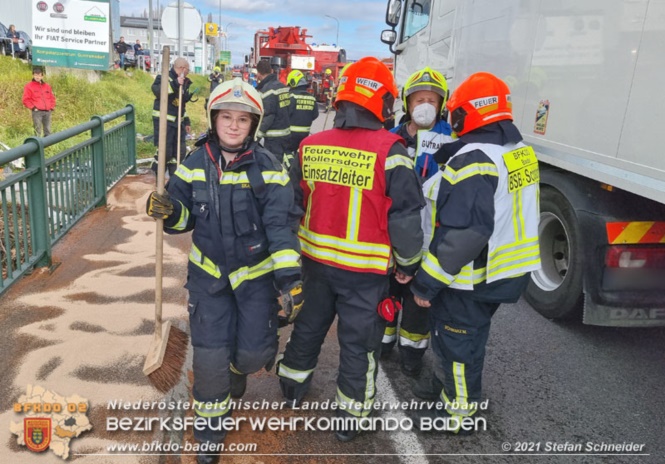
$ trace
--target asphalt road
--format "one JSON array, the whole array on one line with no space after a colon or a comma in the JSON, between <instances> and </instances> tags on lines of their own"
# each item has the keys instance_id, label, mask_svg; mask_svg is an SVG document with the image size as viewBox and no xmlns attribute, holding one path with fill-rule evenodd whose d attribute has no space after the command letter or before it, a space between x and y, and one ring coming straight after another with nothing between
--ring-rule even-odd
<instances>
[{"instance_id":1,"label":"asphalt road","mask_svg":"<svg viewBox=\"0 0 665 464\"><path fill-rule=\"evenodd\" d=\"M585 326L577 322L557 323L537 315L525 302L501 307L494 319L488 347L483 387L490 406L484 414L488 429L466 438L407 430L363 432L352 442L341 444L323 426L333 413L324 407L297 410L268 406L236 411L235 418L324 420L317 431L291 430L255 430L247 422L227 436L228 445L257 444L254 452L227 453L222 462L255 463L488 463L665 463L665 444L663 440L665 329L622 329ZM15 436L9 433L10 421L23 421L10 410L28 385L39 385L63 395L79 394L89 400L92 430L71 441L71 460L80 463L193 464L192 453L165 453L153 450L130 453L109 452L108 445L172 441L185 444L194 443L190 432L121 432L109 430L107 417L120 415L108 407L109 400L158 401L165 399L152 389L140 371L152 331L154 240L151 221L143 215L141 197L150 190L154 179L147 174L123 180L111 196L112 208L95 210L56 245L53 253L60 265L52 274L39 271L21 281L0 298L0 423L0 463L62 463L51 451L39 456L16 444ZM186 328L184 274L189 237L167 237L165 278L165 315ZM323 348L308 400L311 404L334 399L338 355L336 331L333 327ZM380 365L377 401L388 404L413 399L410 389L413 380L400 373L396 351ZM244 402L282 400L275 374L263 371L251 376ZM637 455L603 455L586 452L587 445L632 443L642 446ZM189 401L191 355L183 381L166 399ZM191 411L164 412L154 409L125 412L128 417L191 416ZM406 419L405 412L383 410L376 417ZM582 453L555 453L555 445L564 450L581 444ZM288 328L281 333L282 348L288 338ZM334 113L329 116L327 127L331 126ZM316 123L323 125L324 113Z\"/></svg>"}]
</instances>

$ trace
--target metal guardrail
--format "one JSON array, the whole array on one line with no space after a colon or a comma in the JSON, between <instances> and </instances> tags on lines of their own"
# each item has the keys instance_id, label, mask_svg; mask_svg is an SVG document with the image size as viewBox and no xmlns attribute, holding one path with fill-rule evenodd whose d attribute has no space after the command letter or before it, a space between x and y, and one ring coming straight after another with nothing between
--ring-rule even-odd
<instances>
[{"instance_id":1,"label":"metal guardrail","mask_svg":"<svg viewBox=\"0 0 665 464\"><path fill-rule=\"evenodd\" d=\"M19 278L32 268L51 265L52 255L52 246L90 210L106 204L106 192L125 175L136 170L135 121L135 112L132 104L118 111L104 116L93 116L90 121L43 138L37 137L28 138L23 145L0 153L0 166L22 158L25 158L25 169L0 182L0 294ZM46 160L44 152L45 148L87 132L91 133L88 139Z\"/></svg>"}]
</instances>

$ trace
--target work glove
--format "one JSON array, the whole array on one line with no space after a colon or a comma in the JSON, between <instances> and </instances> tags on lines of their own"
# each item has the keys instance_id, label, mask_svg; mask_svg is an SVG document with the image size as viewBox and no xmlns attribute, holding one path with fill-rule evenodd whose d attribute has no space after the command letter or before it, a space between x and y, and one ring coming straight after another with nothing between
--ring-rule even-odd
<instances>
[{"instance_id":1,"label":"work glove","mask_svg":"<svg viewBox=\"0 0 665 464\"><path fill-rule=\"evenodd\" d=\"M172 213L173 215L174 207L167 192L160 194L155 191L153 191L148 198L146 206L146 211L148 215L156 219L167 219Z\"/></svg>"},{"instance_id":2,"label":"work glove","mask_svg":"<svg viewBox=\"0 0 665 464\"><path fill-rule=\"evenodd\" d=\"M280 292L279 303L289 324L293 322L302 308L304 303L304 297L302 287L302 281L298 280L288 288Z\"/></svg>"}]
</instances>

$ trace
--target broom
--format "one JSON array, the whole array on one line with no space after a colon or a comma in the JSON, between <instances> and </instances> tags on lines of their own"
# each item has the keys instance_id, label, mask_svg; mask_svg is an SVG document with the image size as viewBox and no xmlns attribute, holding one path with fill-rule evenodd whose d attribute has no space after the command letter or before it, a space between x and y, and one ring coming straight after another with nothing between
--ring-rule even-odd
<instances>
[{"instance_id":1,"label":"broom","mask_svg":"<svg viewBox=\"0 0 665 464\"><path fill-rule=\"evenodd\" d=\"M181 150L181 130L182 118L181 120L182 108L183 85L180 85L179 88L178 106L177 129L177 149L176 162L178 166L182 160L180 159L182 155Z\"/></svg>"},{"instance_id":2,"label":"broom","mask_svg":"<svg viewBox=\"0 0 665 464\"><path fill-rule=\"evenodd\" d=\"M171 325L171 321L162 322L162 282L163 260L163 219L156 219L156 269L155 306L155 330L154 337L144 364L143 371L153 386L161 392L165 393L174 387L180 379L189 341L186 333L178 328ZM168 46L164 46L162 54L162 76L160 92L160 107L157 184L157 193L164 194L165 162L166 155L167 117L170 54Z\"/></svg>"}]
</instances>

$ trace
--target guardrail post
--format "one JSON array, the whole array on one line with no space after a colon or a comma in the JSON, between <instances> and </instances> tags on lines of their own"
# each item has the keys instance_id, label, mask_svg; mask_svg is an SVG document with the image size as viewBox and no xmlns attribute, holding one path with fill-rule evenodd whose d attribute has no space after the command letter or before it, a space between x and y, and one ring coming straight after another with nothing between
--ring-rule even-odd
<instances>
[{"instance_id":1,"label":"guardrail post","mask_svg":"<svg viewBox=\"0 0 665 464\"><path fill-rule=\"evenodd\" d=\"M94 194L97 201L96 206L106 206L106 189L105 166L104 139L104 125L101 116L94 116L90 119L97 123L91 130L91 136L96 139L93 143L92 148L92 159Z\"/></svg>"},{"instance_id":2,"label":"guardrail post","mask_svg":"<svg viewBox=\"0 0 665 464\"><path fill-rule=\"evenodd\" d=\"M126 105L131 108L131 111L127 114L126 119L127 121L131 121L131 133L128 142L128 164L131 168L129 172L131 174L137 174L136 153L136 136L135 107L131 104Z\"/></svg>"},{"instance_id":3,"label":"guardrail post","mask_svg":"<svg viewBox=\"0 0 665 464\"><path fill-rule=\"evenodd\" d=\"M32 137L25 140L25 143L34 143L38 148L36 151L32 151L25 156L26 169L34 168L38 168L38 174L31 176L27 179L29 199L28 203L31 210L28 217L32 217L33 221L31 225L31 233L33 249L33 254L37 257L43 250L44 256L35 265L39 267L50 266L52 262L52 247L49 234L48 213L48 205L46 193L46 171L43 139L38 137Z\"/></svg>"}]
</instances>

